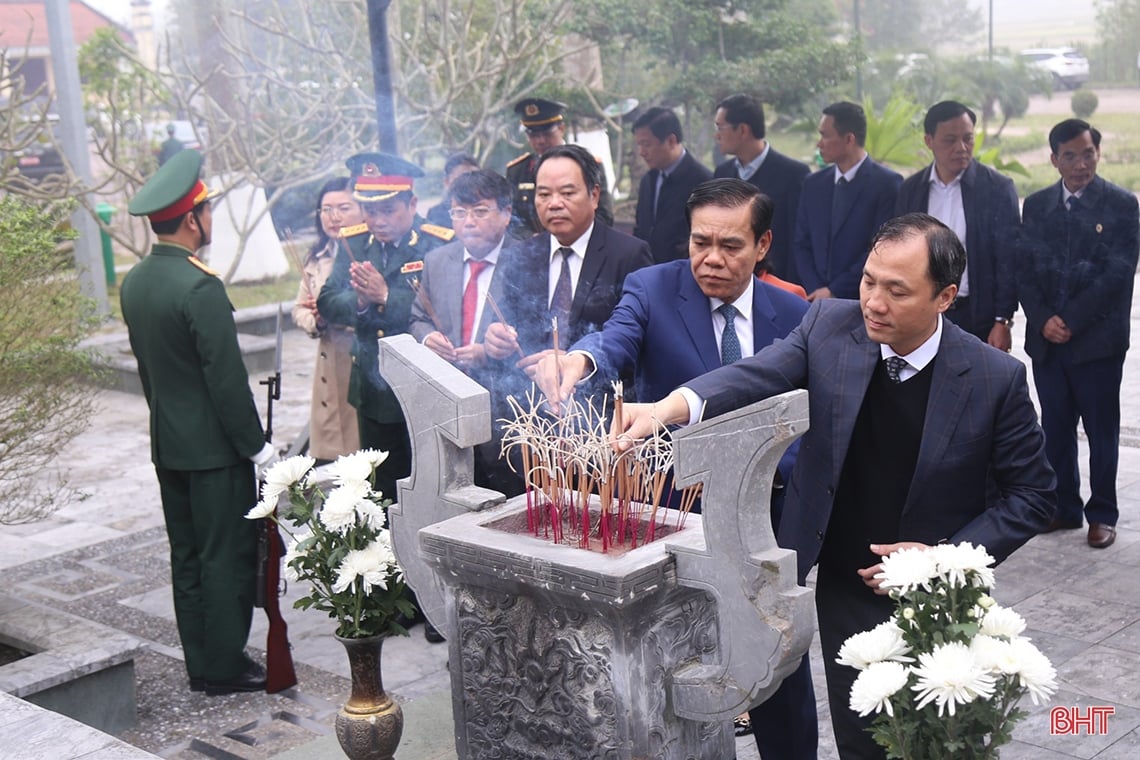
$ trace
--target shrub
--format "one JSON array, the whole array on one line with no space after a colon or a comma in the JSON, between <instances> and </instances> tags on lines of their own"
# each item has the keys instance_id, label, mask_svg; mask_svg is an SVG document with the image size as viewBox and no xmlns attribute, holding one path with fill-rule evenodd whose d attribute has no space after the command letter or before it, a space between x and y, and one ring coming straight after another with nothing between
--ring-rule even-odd
<instances>
[{"instance_id":1,"label":"shrub","mask_svg":"<svg viewBox=\"0 0 1140 760\"><path fill-rule=\"evenodd\" d=\"M1078 118L1087 119L1092 116L1098 106L1099 102L1097 95L1093 92L1085 89L1075 91L1071 97L1071 109Z\"/></svg>"},{"instance_id":2,"label":"shrub","mask_svg":"<svg viewBox=\"0 0 1140 760\"><path fill-rule=\"evenodd\" d=\"M5 296L0 302L0 519L0 524L12 524L44 518L70 494L59 472L67 466L51 467L59 450L87 426L93 406L93 393L83 382L93 376L92 364L78 346L92 322L94 310L89 300L82 297L71 257L58 243L74 234L61 231L68 212L58 204L43 206L12 196L0 197L0 290Z\"/></svg>"}]
</instances>

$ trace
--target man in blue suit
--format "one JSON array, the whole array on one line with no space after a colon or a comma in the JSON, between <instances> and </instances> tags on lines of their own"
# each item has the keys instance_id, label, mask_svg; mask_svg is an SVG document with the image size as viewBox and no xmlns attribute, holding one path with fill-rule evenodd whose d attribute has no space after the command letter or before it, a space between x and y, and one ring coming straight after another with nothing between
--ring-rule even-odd
<instances>
[{"instance_id":1,"label":"man in blue suit","mask_svg":"<svg viewBox=\"0 0 1140 760\"><path fill-rule=\"evenodd\" d=\"M632 131L639 154L649 168L639 184L634 235L648 242L655 261L659 263L687 258L689 229L685 205L693 189L698 185L712 178L712 173L687 151L682 143L682 127L676 115L670 109L655 107L649 109L634 122Z\"/></svg>"},{"instance_id":2,"label":"man in blue suit","mask_svg":"<svg viewBox=\"0 0 1140 760\"><path fill-rule=\"evenodd\" d=\"M989 348L942 317L955 297L966 254L954 232L927 214L910 214L888 221L877 233L863 269L859 302L824 300L814 303L799 326L788 337L746 359L697 378L655 404L627 404L617 446L626 447L661 424L688 423L718 414L800 387L809 390L809 423L788 489L778 538L780 545L797 549L800 581L818 561L816 604L832 719L841 759L883 758L884 752L864 729L871 723L849 709L849 691L858 671L835 663L839 648L848 637L887 620L894 605L880 585L881 557L904 547L968 541L985 547L999 562L1047 526L1055 511L1055 479L1046 457L1044 437L1028 394L1025 366L1006 354Z\"/></svg>"},{"instance_id":3,"label":"man in blue suit","mask_svg":"<svg viewBox=\"0 0 1140 760\"><path fill-rule=\"evenodd\" d=\"M808 307L800 297L760 281L752 274L771 246L773 203L754 186L739 179L716 179L696 187L686 205L686 215L692 226L688 260L665 263L633 272L626 278L622 299L601 330L584 336L559 358L562 383L559 387L554 356L546 357L537 369L536 380L553 407L570 396L578 382L595 372L606 381L634 373L638 400L659 400L682 383L715 368L750 355L792 332ZM816 756L818 729L808 658L804 657L800 668L788 678L774 696L751 713L757 744L764 760L808 760ZM781 463L781 477L787 478L795 458L791 449ZM773 499L773 528L777 526L782 498Z\"/></svg>"},{"instance_id":4,"label":"man in blue suit","mask_svg":"<svg viewBox=\"0 0 1140 760\"><path fill-rule=\"evenodd\" d=\"M833 164L808 177L803 184L795 226L792 252L800 283L808 293L809 302L824 298L857 298L860 277L871 239L882 224L894 215L896 197L903 177L871 160L864 147L867 130L866 116L860 105L840 101L825 108L819 126L820 138L817 145L824 160Z\"/></svg>"},{"instance_id":5,"label":"man in blue suit","mask_svg":"<svg viewBox=\"0 0 1140 760\"><path fill-rule=\"evenodd\" d=\"M1081 529L1085 517L1089 524L1087 543L1097 549L1113 544L1118 516L1116 481L1119 452L1120 390L1124 358L1130 341L1130 315L1138 252L1138 207L1135 195L1096 176L1101 133L1083 120L1070 119L1057 124L1048 136L1054 162L1062 181L1029 196L1024 203L1023 243L1020 249L1018 295L1027 316L1025 347L1031 357L1049 458L1058 476L1058 513L1050 529ZM1090 448L1090 500L1086 503L1081 499L1076 429L1078 418L1083 422Z\"/></svg>"},{"instance_id":6,"label":"man in blue suit","mask_svg":"<svg viewBox=\"0 0 1140 760\"><path fill-rule=\"evenodd\" d=\"M1012 345L1011 328L1017 301L1013 267L1019 223L1018 199L1012 180L973 159L975 115L971 109L956 101L943 101L931 107L924 118L924 139L934 158L933 164L903 181L896 203L896 213L923 212L936 217L957 233L967 252L967 266L956 298L946 316L960 327L1000 350L1009 351Z\"/></svg>"},{"instance_id":7,"label":"man in blue suit","mask_svg":"<svg viewBox=\"0 0 1140 760\"><path fill-rule=\"evenodd\" d=\"M771 225L772 241L766 259L770 271L781 279L799 283L791 256L791 242L802 183L811 170L806 165L776 151L766 139L765 113L760 101L748 95L735 94L718 103L715 115L715 141L720 152L735 157L717 165L713 178L737 178L750 182L772 201L773 213Z\"/></svg>"}]
</instances>

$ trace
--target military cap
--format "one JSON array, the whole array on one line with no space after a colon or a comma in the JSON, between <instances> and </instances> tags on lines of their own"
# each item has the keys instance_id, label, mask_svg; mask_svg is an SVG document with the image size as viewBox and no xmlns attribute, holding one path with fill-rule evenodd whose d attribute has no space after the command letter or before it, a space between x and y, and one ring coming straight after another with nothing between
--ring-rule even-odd
<instances>
[{"instance_id":1,"label":"military cap","mask_svg":"<svg viewBox=\"0 0 1140 760\"><path fill-rule=\"evenodd\" d=\"M128 212L134 216L146 216L156 223L176 218L188 212L204 201L217 195L216 191L210 191L200 179L203 157L197 150L183 150L176 154L160 167L128 203Z\"/></svg>"},{"instance_id":2,"label":"military cap","mask_svg":"<svg viewBox=\"0 0 1140 760\"><path fill-rule=\"evenodd\" d=\"M523 125L529 131L543 131L563 121L563 114L567 106L561 103L537 98L526 98L515 104L514 110L519 116Z\"/></svg>"},{"instance_id":3,"label":"military cap","mask_svg":"<svg viewBox=\"0 0 1140 760\"><path fill-rule=\"evenodd\" d=\"M360 202L374 202L386 200L395 196L399 193L412 191L414 178L423 177L424 173L420 167L397 156L376 152L365 152L353 155L346 160L346 165L353 176L353 197Z\"/></svg>"}]
</instances>

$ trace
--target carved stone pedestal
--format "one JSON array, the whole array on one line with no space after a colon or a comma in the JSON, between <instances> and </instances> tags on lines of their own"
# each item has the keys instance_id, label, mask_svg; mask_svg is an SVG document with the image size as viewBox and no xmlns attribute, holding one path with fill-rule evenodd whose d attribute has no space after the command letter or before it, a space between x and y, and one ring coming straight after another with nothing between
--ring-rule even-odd
<instances>
[{"instance_id":1,"label":"carved stone pedestal","mask_svg":"<svg viewBox=\"0 0 1140 760\"><path fill-rule=\"evenodd\" d=\"M486 512L460 516L421 530L421 554L448 586L448 618L457 624L450 640L456 732L467 757L632 760L639 758L724 760L733 756L730 723L720 720L701 722L680 719L670 708L668 676L686 663L715 662L718 639L716 606L706 592L678 586L668 544L704 550L700 515L690 515L681 531L623 554L589 551L491 527L525 511L524 496ZM665 523L675 527L677 514L669 510Z\"/></svg>"}]
</instances>

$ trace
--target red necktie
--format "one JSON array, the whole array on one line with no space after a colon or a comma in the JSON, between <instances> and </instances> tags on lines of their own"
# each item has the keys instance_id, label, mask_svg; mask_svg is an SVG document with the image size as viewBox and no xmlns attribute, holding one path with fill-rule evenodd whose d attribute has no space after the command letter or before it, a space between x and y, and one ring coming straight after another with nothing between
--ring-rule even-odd
<instances>
[{"instance_id":1,"label":"red necktie","mask_svg":"<svg viewBox=\"0 0 1140 760\"><path fill-rule=\"evenodd\" d=\"M462 322L461 345L468 345L471 341L474 329L478 298L478 277L485 267L491 265L486 261L471 259L469 263L469 278L463 295L462 308Z\"/></svg>"}]
</instances>

